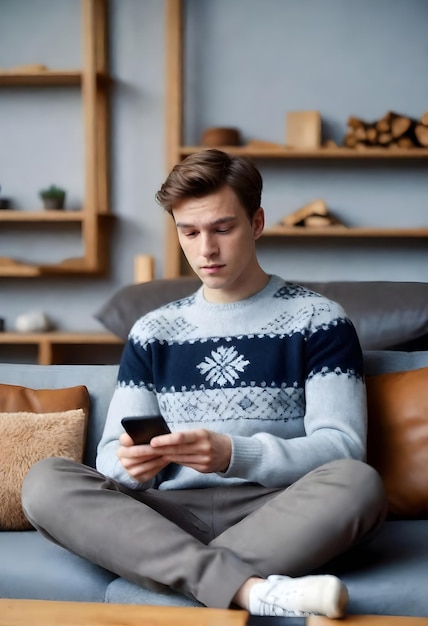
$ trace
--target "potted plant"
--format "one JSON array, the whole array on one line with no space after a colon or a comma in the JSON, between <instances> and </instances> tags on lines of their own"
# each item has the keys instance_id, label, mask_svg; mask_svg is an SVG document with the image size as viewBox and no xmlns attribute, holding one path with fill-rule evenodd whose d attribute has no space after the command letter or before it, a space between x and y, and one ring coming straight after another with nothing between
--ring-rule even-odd
<instances>
[{"instance_id":1,"label":"potted plant","mask_svg":"<svg viewBox=\"0 0 428 626\"><path fill-rule=\"evenodd\" d=\"M44 208L48 210L55 209L55 210L64 208L66 194L65 190L55 185L51 185L51 186L47 188L40 191L39 194L44 204Z\"/></svg>"},{"instance_id":2,"label":"potted plant","mask_svg":"<svg viewBox=\"0 0 428 626\"><path fill-rule=\"evenodd\" d=\"M11 203L9 198L3 197L0 196L0 210L6 210L10 208ZM1 191L1 184L0 186L0 193Z\"/></svg>"}]
</instances>

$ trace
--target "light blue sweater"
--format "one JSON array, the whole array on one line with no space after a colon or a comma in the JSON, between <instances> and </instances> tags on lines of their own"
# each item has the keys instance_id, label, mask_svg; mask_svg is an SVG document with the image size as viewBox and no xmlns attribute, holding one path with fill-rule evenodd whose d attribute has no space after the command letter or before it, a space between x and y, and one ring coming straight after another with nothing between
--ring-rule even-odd
<instances>
[{"instance_id":1,"label":"light blue sweater","mask_svg":"<svg viewBox=\"0 0 428 626\"><path fill-rule=\"evenodd\" d=\"M319 465L340 458L365 459L366 438L366 400L361 349L354 327L338 304L300 286L273 275L264 289L246 300L228 304L213 304L204 300L202 287L193 295L162 307L140 318L132 328L122 356L116 388L110 404L104 432L98 447L97 467L100 472L134 488L184 489L250 482L270 487L286 487ZM148 483L138 483L128 475L117 458L118 439L122 431L121 418L128 415L146 415L159 412L164 416L172 431L203 427L230 435L232 443L232 458L226 473L202 474L172 463Z\"/></svg>"}]
</instances>

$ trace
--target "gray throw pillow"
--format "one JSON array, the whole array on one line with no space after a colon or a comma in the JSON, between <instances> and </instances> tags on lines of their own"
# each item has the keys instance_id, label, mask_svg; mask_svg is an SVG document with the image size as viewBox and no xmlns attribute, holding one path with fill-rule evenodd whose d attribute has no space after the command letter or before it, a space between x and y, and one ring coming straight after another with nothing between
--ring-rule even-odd
<instances>
[{"instance_id":1,"label":"gray throw pillow","mask_svg":"<svg viewBox=\"0 0 428 626\"><path fill-rule=\"evenodd\" d=\"M112 295L94 315L106 328L124 340L126 340L130 330L135 321L147 313L163 305L187 296L195 292L201 285L200 279L191 277L183 277L175 279L157 279L150 282L131 284L120 289Z\"/></svg>"},{"instance_id":2,"label":"gray throw pillow","mask_svg":"<svg viewBox=\"0 0 428 626\"><path fill-rule=\"evenodd\" d=\"M354 324L363 350L401 349L405 350L426 349L428 345L428 283L413 282L344 281L340 282L299 282L303 285L341 304ZM125 341L133 324L138 318L164 304L187 296L196 291L202 283L196 277L183 277L175 279L159 279L144 283L128 285L117 291L95 314L95 318L109 330Z\"/></svg>"}]
</instances>

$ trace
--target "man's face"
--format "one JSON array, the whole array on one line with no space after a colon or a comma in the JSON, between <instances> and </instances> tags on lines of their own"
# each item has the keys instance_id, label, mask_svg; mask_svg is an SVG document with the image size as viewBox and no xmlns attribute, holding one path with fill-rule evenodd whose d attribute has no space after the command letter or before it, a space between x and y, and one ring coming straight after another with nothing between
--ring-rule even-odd
<instances>
[{"instance_id":1,"label":"man's face","mask_svg":"<svg viewBox=\"0 0 428 626\"><path fill-rule=\"evenodd\" d=\"M262 208L259 208L251 223L233 190L225 185L219 191L201 198L190 198L179 201L173 208L173 216L176 224L180 245L191 267L204 284L204 294L206 299L213 302L230 302L243 299L257 291L261 272L255 252L255 242L261 235L264 224L264 213Z\"/></svg>"}]
</instances>

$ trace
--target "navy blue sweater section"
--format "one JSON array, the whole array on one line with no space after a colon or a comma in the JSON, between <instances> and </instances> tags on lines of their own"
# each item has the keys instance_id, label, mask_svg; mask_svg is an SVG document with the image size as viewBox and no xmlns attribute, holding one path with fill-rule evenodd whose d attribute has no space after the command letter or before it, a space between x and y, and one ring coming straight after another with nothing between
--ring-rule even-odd
<instances>
[{"instance_id":1,"label":"navy blue sweater section","mask_svg":"<svg viewBox=\"0 0 428 626\"><path fill-rule=\"evenodd\" d=\"M343 373L359 378L363 378L363 363L360 345L353 325L346 319L340 319L310 334L299 332L284 336L258 335L212 338L182 343L167 342L156 340L144 345L134 338L128 340L123 352L118 380L119 384L143 386L158 392L183 391L194 389L247 386L290 387L294 386L303 387L306 380L316 374Z\"/></svg>"}]
</instances>

